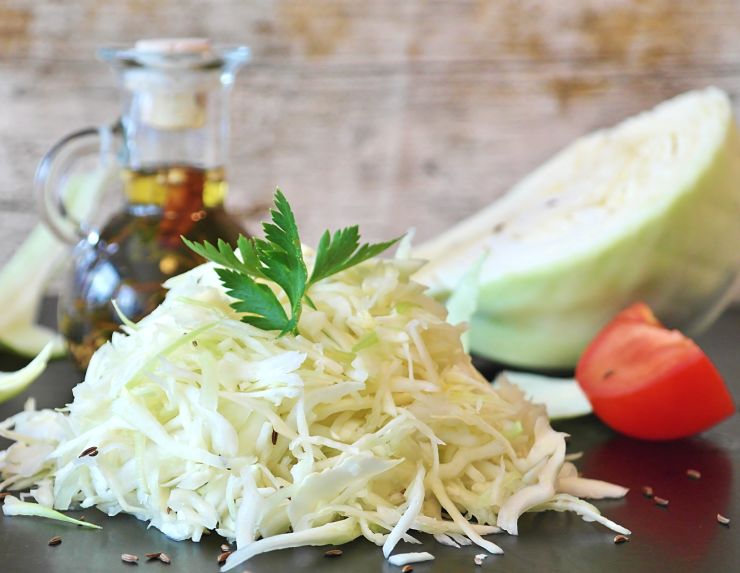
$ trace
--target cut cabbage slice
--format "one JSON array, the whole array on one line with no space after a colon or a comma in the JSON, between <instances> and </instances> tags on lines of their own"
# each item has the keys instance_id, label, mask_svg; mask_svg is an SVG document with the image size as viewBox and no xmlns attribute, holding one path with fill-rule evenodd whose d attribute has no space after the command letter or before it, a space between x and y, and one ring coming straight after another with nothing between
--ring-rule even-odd
<instances>
[{"instance_id":1,"label":"cut cabbage slice","mask_svg":"<svg viewBox=\"0 0 740 573\"><path fill-rule=\"evenodd\" d=\"M522 372L504 371L494 380L494 384L505 381L518 387L528 399L537 404L543 404L546 408L549 418L554 420L572 418L592 413L592 408L588 399L575 379L558 378Z\"/></svg>"},{"instance_id":2,"label":"cut cabbage slice","mask_svg":"<svg viewBox=\"0 0 740 573\"><path fill-rule=\"evenodd\" d=\"M505 197L428 243L418 247L413 255L432 261L415 277L445 298L484 251L489 252L482 270L477 312L471 323L471 347L474 352L508 364L532 368L572 368L589 340L620 310L638 299L647 302L668 326L695 332L710 323L727 303L740 266L740 142L728 96L718 89L710 88L681 95L610 129L599 131L579 139L516 185Z\"/></svg>"},{"instance_id":3,"label":"cut cabbage slice","mask_svg":"<svg viewBox=\"0 0 740 573\"><path fill-rule=\"evenodd\" d=\"M41 375L45 369L54 349L55 345L55 341L49 341L39 354L28 364L19 370L14 372L0 372L0 403L1 403L15 396L23 391Z\"/></svg>"},{"instance_id":4,"label":"cut cabbage slice","mask_svg":"<svg viewBox=\"0 0 740 573\"><path fill-rule=\"evenodd\" d=\"M0 300L13 302L5 305L0 316L0 345L16 353L29 358L38 355L49 342L53 343L52 355L57 358L65 353L65 345L63 339L55 330L36 323L41 303L52 275L60 267L69 248L57 238L42 224L38 224L0 271ZM110 169L103 168L88 175L71 178L67 185L65 195L67 208L75 217L84 220L96 203L95 199L100 195L112 175Z\"/></svg>"},{"instance_id":5,"label":"cut cabbage slice","mask_svg":"<svg viewBox=\"0 0 740 573\"><path fill-rule=\"evenodd\" d=\"M36 324L36 318L50 276L67 247L52 235L43 225L39 224L0 271L0 296L4 300L13 300L13 305L7 305L0 317L0 344L18 354L25 356L34 356L50 342L53 344L53 354L58 357L64 353L64 343L62 337L49 327Z\"/></svg>"}]
</instances>

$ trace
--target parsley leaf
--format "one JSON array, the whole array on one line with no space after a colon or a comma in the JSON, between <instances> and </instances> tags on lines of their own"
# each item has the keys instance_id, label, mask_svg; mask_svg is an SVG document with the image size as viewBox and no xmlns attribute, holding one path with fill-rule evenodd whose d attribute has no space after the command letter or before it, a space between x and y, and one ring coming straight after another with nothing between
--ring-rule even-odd
<instances>
[{"instance_id":1,"label":"parsley leaf","mask_svg":"<svg viewBox=\"0 0 740 573\"><path fill-rule=\"evenodd\" d=\"M220 239L213 245L207 241L197 243L181 237L185 244L198 255L221 266L216 271L229 296L237 300L229 305L236 311L243 314L240 320L264 330L278 330L281 336L287 333L296 334L304 298L309 305L314 306L306 292L308 287L321 280L376 256L398 242L400 237L388 242L361 245L358 227L354 226L339 230L332 235L327 230L322 236L317 250L313 272L309 280L296 221L290 205L279 188L274 199L275 207L270 211L271 221L263 223L264 239L239 236L236 249ZM269 281L281 288L290 303L290 316L271 287Z\"/></svg>"},{"instance_id":2,"label":"parsley leaf","mask_svg":"<svg viewBox=\"0 0 740 573\"><path fill-rule=\"evenodd\" d=\"M302 306L302 301L307 285L307 269L303 258L301 243L295 219L289 204L281 191L277 190L275 197L275 209L271 210L272 223L264 223L263 227L265 234L265 240L256 239L253 243L255 247L257 256L264 265L262 271L264 276L278 284L285 292L291 304L291 319L286 328L282 329L282 334L291 331L295 333Z\"/></svg>"},{"instance_id":3,"label":"parsley leaf","mask_svg":"<svg viewBox=\"0 0 740 573\"><path fill-rule=\"evenodd\" d=\"M255 326L263 330L278 330L282 333L290 331L294 321L288 318L282 305L270 287L263 283L258 283L248 275L242 274L234 270L217 268L216 272L226 288L227 294L238 300L230 305L237 312L245 313L241 321Z\"/></svg>"},{"instance_id":4,"label":"parsley leaf","mask_svg":"<svg viewBox=\"0 0 740 573\"><path fill-rule=\"evenodd\" d=\"M194 243L183 236L181 238L188 247L205 259L214 262L227 268L243 274L260 276L264 276L261 269L261 264L254 251L253 245L244 237L240 235L238 241L238 247L242 256L242 260L236 257L234 249L224 241L218 238L217 247L205 240L202 244Z\"/></svg>"},{"instance_id":5,"label":"parsley leaf","mask_svg":"<svg viewBox=\"0 0 740 573\"><path fill-rule=\"evenodd\" d=\"M316 253L314 268L308 285L310 285L380 254L399 241L401 237L383 243L358 245L360 237L357 225L338 230L332 235L326 230L321 238Z\"/></svg>"}]
</instances>

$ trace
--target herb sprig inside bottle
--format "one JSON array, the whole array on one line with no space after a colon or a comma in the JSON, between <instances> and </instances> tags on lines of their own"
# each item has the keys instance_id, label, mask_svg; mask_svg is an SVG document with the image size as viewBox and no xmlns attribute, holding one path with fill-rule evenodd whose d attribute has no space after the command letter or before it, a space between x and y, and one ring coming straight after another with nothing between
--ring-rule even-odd
<instances>
[{"instance_id":1,"label":"herb sprig inside bottle","mask_svg":"<svg viewBox=\"0 0 740 573\"><path fill-rule=\"evenodd\" d=\"M360 234L356 225L333 232L325 231L320 239L310 277L304 259L296 221L289 203L279 188L275 193L274 208L270 210L271 222L263 223L264 239L239 236L236 248L219 239L215 245L207 241L198 243L182 238L187 246L202 257L221 266L215 269L228 295L237 300L230 305L236 311L243 314L242 321L264 330L278 330L281 336L287 333L298 334L298 324L304 301L313 306L307 292L312 285L328 277L375 257L398 242L400 238L376 244L360 244ZM290 304L290 315L266 281L276 284L285 294Z\"/></svg>"}]
</instances>

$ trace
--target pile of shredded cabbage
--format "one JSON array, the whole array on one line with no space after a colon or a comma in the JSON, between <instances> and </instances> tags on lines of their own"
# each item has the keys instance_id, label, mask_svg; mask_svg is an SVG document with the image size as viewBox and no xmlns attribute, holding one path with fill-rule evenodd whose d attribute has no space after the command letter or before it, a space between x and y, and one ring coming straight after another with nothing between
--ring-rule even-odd
<instances>
[{"instance_id":1,"label":"pile of shredded cabbage","mask_svg":"<svg viewBox=\"0 0 740 573\"><path fill-rule=\"evenodd\" d=\"M445 309L409 278L420 266L416 261L373 259L314 285L309 294L316 308L306 305L299 323L300 336L279 336L240 322L210 263L169 281L166 301L142 322L128 325L94 355L84 381L74 389L74 400L64 411L34 410L33 406L0 424L0 434L17 442L0 455L1 489L33 488L30 494L39 504L61 510L96 507L111 516L124 511L150 523L172 538L198 540L209 529L238 543L225 565L225 571L260 553L286 547L342 543L361 536L381 546L387 558L400 540L415 543L414 532L428 532L444 545L476 544L493 554L502 550L483 536L503 530L516 535L518 517L526 511L569 510L621 533L628 533L579 497L622 497L625 488L580 477L566 456L565 435L551 429L544 408L526 401L519 390L503 381L494 389L473 367L459 340L463 327L447 324ZM79 455L94 446L98 455Z\"/></svg>"}]
</instances>

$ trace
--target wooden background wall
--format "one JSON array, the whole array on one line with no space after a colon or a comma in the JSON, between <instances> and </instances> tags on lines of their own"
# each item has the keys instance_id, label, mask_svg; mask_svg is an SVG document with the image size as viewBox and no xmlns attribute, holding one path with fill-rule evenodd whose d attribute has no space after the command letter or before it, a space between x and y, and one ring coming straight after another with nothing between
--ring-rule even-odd
<instances>
[{"instance_id":1,"label":"wooden background wall","mask_svg":"<svg viewBox=\"0 0 740 573\"><path fill-rule=\"evenodd\" d=\"M155 0L0 0L0 264L5 260L36 220L30 182L37 160L58 137L78 127L110 121L117 112L115 77L93 55L97 46L148 37L206 36L228 43L247 43L255 52L254 64L241 74L235 93L231 208L243 214L267 198L278 183L290 195L311 241L323 227L358 221L372 239L416 227L420 238L428 237L491 201L529 170L576 136L613 122L685 90L715 83L736 97L740 91L740 0L602 0L537 2L529 0Z\"/></svg>"}]
</instances>

